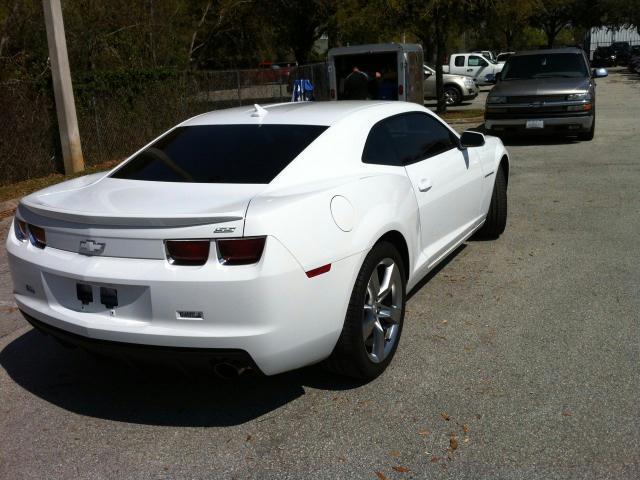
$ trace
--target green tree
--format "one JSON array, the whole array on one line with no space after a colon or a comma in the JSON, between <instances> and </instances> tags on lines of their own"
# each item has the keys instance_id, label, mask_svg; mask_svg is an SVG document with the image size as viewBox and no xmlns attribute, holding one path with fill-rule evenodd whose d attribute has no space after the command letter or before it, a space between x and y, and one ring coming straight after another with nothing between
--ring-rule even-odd
<instances>
[{"instance_id":1,"label":"green tree","mask_svg":"<svg viewBox=\"0 0 640 480\"><path fill-rule=\"evenodd\" d=\"M547 41L547 47L552 48L556 38L561 31L571 23L578 13L579 2L575 0L539 0L536 11L531 20L532 25L539 27L544 31Z\"/></svg>"},{"instance_id":2,"label":"green tree","mask_svg":"<svg viewBox=\"0 0 640 480\"><path fill-rule=\"evenodd\" d=\"M536 10L539 0L491 0L490 9L487 13L486 17L487 21L487 30L499 31L503 35L504 47L508 50L515 49L516 39L523 34L525 28L529 25L531 18Z\"/></svg>"},{"instance_id":3,"label":"green tree","mask_svg":"<svg viewBox=\"0 0 640 480\"><path fill-rule=\"evenodd\" d=\"M263 4L258 11L264 15L264 19L269 23L274 32L274 39L278 44L290 48L297 62L301 64L308 62L311 58L314 44L328 28L332 18L336 13L337 0L310 0L303 2L296 0L272 0Z\"/></svg>"},{"instance_id":4,"label":"green tree","mask_svg":"<svg viewBox=\"0 0 640 480\"><path fill-rule=\"evenodd\" d=\"M449 40L453 35L465 30L469 24L472 24L484 14L488 5L485 0L432 0L426 1L422 0L394 0L396 11L401 23L419 39L423 45L431 43L435 45L436 67L436 79L437 111L441 113L446 111L446 103L443 90L443 74L442 63L447 53L447 45Z\"/></svg>"}]
</instances>

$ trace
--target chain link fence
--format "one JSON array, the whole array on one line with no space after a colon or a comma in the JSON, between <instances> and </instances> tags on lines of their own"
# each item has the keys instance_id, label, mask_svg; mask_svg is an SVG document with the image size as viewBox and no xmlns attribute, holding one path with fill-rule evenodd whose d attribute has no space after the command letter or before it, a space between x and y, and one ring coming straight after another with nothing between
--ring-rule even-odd
<instances>
[{"instance_id":1,"label":"chain link fence","mask_svg":"<svg viewBox=\"0 0 640 480\"><path fill-rule=\"evenodd\" d=\"M329 99L329 85L326 63L320 63L284 69L256 69L252 70L175 72L162 76L134 76L114 86L112 82L97 82L93 79L74 80L77 113L84 157L87 166L123 159L172 126L192 116L209 111L243 105L285 102L291 101L293 82L298 79L308 79L314 84L314 99L320 101ZM0 83L0 150L0 185L61 171L62 164L53 97L49 86L24 82Z\"/></svg>"}]
</instances>

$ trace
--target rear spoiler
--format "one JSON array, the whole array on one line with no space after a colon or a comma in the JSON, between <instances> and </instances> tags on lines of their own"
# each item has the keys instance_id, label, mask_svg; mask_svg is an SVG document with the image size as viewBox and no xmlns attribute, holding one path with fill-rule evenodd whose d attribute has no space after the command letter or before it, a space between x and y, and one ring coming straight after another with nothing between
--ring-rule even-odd
<instances>
[{"instance_id":1,"label":"rear spoiler","mask_svg":"<svg viewBox=\"0 0 640 480\"><path fill-rule=\"evenodd\" d=\"M242 220L244 216L239 216L234 213L222 213L198 215L175 215L168 217L150 217L142 214L110 215L91 214L36 204L22 200L19 205L18 212L25 209L37 215L48 218L74 223L93 225L134 227L182 227L221 223Z\"/></svg>"}]
</instances>

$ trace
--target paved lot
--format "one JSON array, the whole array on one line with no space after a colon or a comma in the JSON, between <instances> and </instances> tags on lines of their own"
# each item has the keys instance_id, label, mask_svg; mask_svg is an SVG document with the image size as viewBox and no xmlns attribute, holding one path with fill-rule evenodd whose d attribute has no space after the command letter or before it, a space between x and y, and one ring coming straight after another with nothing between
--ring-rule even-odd
<instances>
[{"instance_id":1,"label":"paved lot","mask_svg":"<svg viewBox=\"0 0 640 480\"><path fill-rule=\"evenodd\" d=\"M637 117L640 107L640 82L621 73L599 82L598 126L595 141L586 143L558 140L520 142L510 147L513 159L509 194L510 216L506 233L498 242L470 242L420 287L410 299L402 342L392 366L380 379L361 386L308 369L272 378L225 382L146 370L140 372L95 361L81 352L66 350L47 337L32 331L13 309L4 251L0 256L0 478L286 478L625 479L640 478L640 294L640 132Z\"/></svg>"}]
</instances>

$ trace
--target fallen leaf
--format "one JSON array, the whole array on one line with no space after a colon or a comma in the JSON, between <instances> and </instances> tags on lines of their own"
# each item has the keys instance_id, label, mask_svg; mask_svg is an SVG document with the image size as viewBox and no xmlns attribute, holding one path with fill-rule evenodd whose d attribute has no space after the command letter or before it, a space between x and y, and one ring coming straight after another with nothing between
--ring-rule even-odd
<instances>
[{"instance_id":1,"label":"fallen leaf","mask_svg":"<svg viewBox=\"0 0 640 480\"><path fill-rule=\"evenodd\" d=\"M429 435L430 431L426 430L425 430L418 432L418 435L422 436L426 436Z\"/></svg>"},{"instance_id":2,"label":"fallen leaf","mask_svg":"<svg viewBox=\"0 0 640 480\"><path fill-rule=\"evenodd\" d=\"M402 473L406 473L410 471L408 468L401 466L394 466L391 468L397 472Z\"/></svg>"},{"instance_id":3,"label":"fallen leaf","mask_svg":"<svg viewBox=\"0 0 640 480\"><path fill-rule=\"evenodd\" d=\"M440 323L445 324L449 323L448 322L448 320L444 320Z\"/></svg>"},{"instance_id":4,"label":"fallen leaf","mask_svg":"<svg viewBox=\"0 0 640 480\"><path fill-rule=\"evenodd\" d=\"M468 443L469 441L469 437L467 436L465 436L464 441L464 443Z\"/></svg>"},{"instance_id":5,"label":"fallen leaf","mask_svg":"<svg viewBox=\"0 0 640 480\"><path fill-rule=\"evenodd\" d=\"M440 459L440 457L435 456L430 459L431 464L432 463L437 463Z\"/></svg>"},{"instance_id":6,"label":"fallen leaf","mask_svg":"<svg viewBox=\"0 0 640 480\"><path fill-rule=\"evenodd\" d=\"M456 435L452 433L450 437L450 448L453 452L454 451L458 448L458 444L457 437Z\"/></svg>"},{"instance_id":7,"label":"fallen leaf","mask_svg":"<svg viewBox=\"0 0 640 480\"><path fill-rule=\"evenodd\" d=\"M387 480L387 479L386 475L385 475L381 472L380 471L376 471L375 473L379 480Z\"/></svg>"},{"instance_id":8,"label":"fallen leaf","mask_svg":"<svg viewBox=\"0 0 640 480\"><path fill-rule=\"evenodd\" d=\"M569 410L564 410L562 414L564 416L572 416L572 412Z\"/></svg>"},{"instance_id":9,"label":"fallen leaf","mask_svg":"<svg viewBox=\"0 0 640 480\"><path fill-rule=\"evenodd\" d=\"M246 438L247 443L248 442L252 440L252 435L248 434Z\"/></svg>"},{"instance_id":10,"label":"fallen leaf","mask_svg":"<svg viewBox=\"0 0 640 480\"><path fill-rule=\"evenodd\" d=\"M468 424L463 424L462 428L464 433L468 433L469 432L469 428Z\"/></svg>"},{"instance_id":11,"label":"fallen leaf","mask_svg":"<svg viewBox=\"0 0 640 480\"><path fill-rule=\"evenodd\" d=\"M399 451L395 450L390 452L389 451L389 455L393 457L400 457L400 455L401 455Z\"/></svg>"},{"instance_id":12,"label":"fallen leaf","mask_svg":"<svg viewBox=\"0 0 640 480\"><path fill-rule=\"evenodd\" d=\"M448 416L447 412L443 412L442 411L441 416L445 421L449 421L450 419L449 414Z\"/></svg>"}]
</instances>

